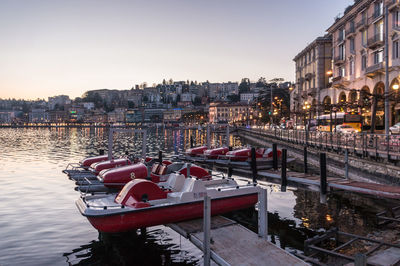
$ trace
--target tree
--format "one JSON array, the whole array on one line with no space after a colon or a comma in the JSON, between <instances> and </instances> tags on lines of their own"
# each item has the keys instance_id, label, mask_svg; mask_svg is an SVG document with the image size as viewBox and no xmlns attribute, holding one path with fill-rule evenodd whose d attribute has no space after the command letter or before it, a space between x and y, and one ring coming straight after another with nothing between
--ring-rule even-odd
<instances>
[{"instance_id":1,"label":"tree","mask_svg":"<svg viewBox=\"0 0 400 266\"><path fill-rule=\"evenodd\" d=\"M201 104L201 97L197 96L194 98L193 104L196 106L202 105Z\"/></svg>"},{"instance_id":2,"label":"tree","mask_svg":"<svg viewBox=\"0 0 400 266\"><path fill-rule=\"evenodd\" d=\"M262 87L266 87L266 83L267 83L265 78L264 77L260 77L256 84L256 87L260 88Z\"/></svg>"},{"instance_id":3,"label":"tree","mask_svg":"<svg viewBox=\"0 0 400 266\"><path fill-rule=\"evenodd\" d=\"M250 80L248 78L243 78L241 81L240 85L239 83L239 93L242 93L250 91Z\"/></svg>"},{"instance_id":4,"label":"tree","mask_svg":"<svg viewBox=\"0 0 400 266\"><path fill-rule=\"evenodd\" d=\"M230 94L232 95L228 95L227 98L229 101L233 103L234 102L239 102L240 100L240 96L236 94Z\"/></svg>"}]
</instances>

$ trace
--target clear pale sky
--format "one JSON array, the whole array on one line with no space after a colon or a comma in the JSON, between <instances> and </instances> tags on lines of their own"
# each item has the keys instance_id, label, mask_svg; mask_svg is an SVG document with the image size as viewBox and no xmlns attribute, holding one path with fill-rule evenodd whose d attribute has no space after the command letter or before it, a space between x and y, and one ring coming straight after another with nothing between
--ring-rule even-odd
<instances>
[{"instance_id":1,"label":"clear pale sky","mask_svg":"<svg viewBox=\"0 0 400 266\"><path fill-rule=\"evenodd\" d=\"M80 96L87 90L107 88L112 89L128 89L143 82L158 83L163 79L208 81L212 82L239 81L243 76L255 80L262 76L268 78L280 77L294 81L294 68L293 57L317 37L323 35L338 14L342 12L353 0L241 0L161 0L157 1L81 0L0 0L0 98L15 98L34 99L63 94L73 97Z\"/></svg>"}]
</instances>

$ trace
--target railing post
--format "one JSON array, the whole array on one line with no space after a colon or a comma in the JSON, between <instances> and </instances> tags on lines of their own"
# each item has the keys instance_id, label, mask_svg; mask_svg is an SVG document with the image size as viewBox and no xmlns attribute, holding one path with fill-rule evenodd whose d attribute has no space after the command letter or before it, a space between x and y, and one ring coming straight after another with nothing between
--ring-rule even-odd
<instances>
[{"instance_id":1,"label":"railing post","mask_svg":"<svg viewBox=\"0 0 400 266\"><path fill-rule=\"evenodd\" d=\"M281 175L281 190L282 192L286 192L287 182L287 172L286 174L287 168L287 149L282 149L282 158Z\"/></svg>"},{"instance_id":2,"label":"railing post","mask_svg":"<svg viewBox=\"0 0 400 266\"><path fill-rule=\"evenodd\" d=\"M278 159L277 148L277 144L275 143L273 143L273 169L276 170L278 169Z\"/></svg>"},{"instance_id":3,"label":"railing post","mask_svg":"<svg viewBox=\"0 0 400 266\"><path fill-rule=\"evenodd\" d=\"M320 202L322 203L326 203L327 186L326 159L326 155L325 153L321 153L320 156Z\"/></svg>"},{"instance_id":4,"label":"railing post","mask_svg":"<svg viewBox=\"0 0 400 266\"><path fill-rule=\"evenodd\" d=\"M258 193L259 206L258 215L258 236L265 239L268 239L268 225L267 198L267 191L264 189L259 188L261 189Z\"/></svg>"},{"instance_id":5,"label":"railing post","mask_svg":"<svg viewBox=\"0 0 400 266\"><path fill-rule=\"evenodd\" d=\"M308 169L307 154L308 156L307 151L307 146L304 146L303 152L304 160L304 173L306 174L308 173Z\"/></svg>"},{"instance_id":6,"label":"railing post","mask_svg":"<svg viewBox=\"0 0 400 266\"><path fill-rule=\"evenodd\" d=\"M187 163L187 178L191 178L190 172L191 164L192 163Z\"/></svg>"},{"instance_id":7,"label":"railing post","mask_svg":"<svg viewBox=\"0 0 400 266\"><path fill-rule=\"evenodd\" d=\"M209 266L210 264L211 253L210 246L210 242L211 236L210 238L211 230L211 199L207 194L204 198L203 220L203 227L204 237L203 246L204 260L204 264L205 266Z\"/></svg>"},{"instance_id":8,"label":"railing post","mask_svg":"<svg viewBox=\"0 0 400 266\"><path fill-rule=\"evenodd\" d=\"M193 137L194 136L190 135L190 148L193 148L194 146L194 142Z\"/></svg>"},{"instance_id":9,"label":"railing post","mask_svg":"<svg viewBox=\"0 0 400 266\"><path fill-rule=\"evenodd\" d=\"M253 183L257 183L257 167L256 156L256 152L254 147L252 147L251 150L251 167L252 173Z\"/></svg>"},{"instance_id":10,"label":"railing post","mask_svg":"<svg viewBox=\"0 0 400 266\"><path fill-rule=\"evenodd\" d=\"M228 169L228 174L227 172L228 177L231 177L233 172L233 169L230 163L230 162L229 160ZM230 145L228 148L229 151L232 151L232 147Z\"/></svg>"}]
</instances>

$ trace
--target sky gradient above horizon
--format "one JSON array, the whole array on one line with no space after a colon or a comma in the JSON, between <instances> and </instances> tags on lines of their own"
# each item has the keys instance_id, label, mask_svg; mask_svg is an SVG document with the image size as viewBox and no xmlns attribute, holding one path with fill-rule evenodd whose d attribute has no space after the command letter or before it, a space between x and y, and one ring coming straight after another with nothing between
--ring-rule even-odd
<instances>
[{"instance_id":1,"label":"sky gradient above horizon","mask_svg":"<svg viewBox=\"0 0 400 266\"><path fill-rule=\"evenodd\" d=\"M279 1L269 0L260 1L216 0L193 1L189 0L130 1L78 0L61 1L47 0L0 0L0 90L0 98L16 98L33 99L65 94L73 98L82 95L86 90L101 89L127 89L144 82L148 84L159 83L164 79L208 81L213 82L240 81L243 76L256 81L260 76L269 79L280 77L292 82L295 76L293 57L317 37L325 34L325 30L333 23L334 17L343 11L354 0L283 0Z\"/></svg>"}]
</instances>

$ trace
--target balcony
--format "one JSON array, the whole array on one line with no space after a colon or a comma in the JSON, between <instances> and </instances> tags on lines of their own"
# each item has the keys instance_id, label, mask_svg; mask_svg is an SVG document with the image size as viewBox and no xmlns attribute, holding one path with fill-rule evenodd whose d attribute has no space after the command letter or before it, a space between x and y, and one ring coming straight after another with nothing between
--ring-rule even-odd
<instances>
[{"instance_id":1,"label":"balcony","mask_svg":"<svg viewBox=\"0 0 400 266\"><path fill-rule=\"evenodd\" d=\"M305 76L305 80L308 81L310 81L312 79L313 75L312 73L307 73Z\"/></svg>"},{"instance_id":2,"label":"balcony","mask_svg":"<svg viewBox=\"0 0 400 266\"><path fill-rule=\"evenodd\" d=\"M344 56L340 55L334 58L334 64L336 65L340 65L344 63L345 63L345 59Z\"/></svg>"},{"instance_id":3,"label":"balcony","mask_svg":"<svg viewBox=\"0 0 400 266\"><path fill-rule=\"evenodd\" d=\"M336 40L336 44L339 44L343 42L344 40L344 39L343 35L340 35Z\"/></svg>"},{"instance_id":4,"label":"balcony","mask_svg":"<svg viewBox=\"0 0 400 266\"><path fill-rule=\"evenodd\" d=\"M363 30L368 27L368 24L366 19L361 19L358 23L357 21L356 28L360 30L360 31Z\"/></svg>"},{"instance_id":5,"label":"balcony","mask_svg":"<svg viewBox=\"0 0 400 266\"><path fill-rule=\"evenodd\" d=\"M395 9L400 7L400 0L393 0L391 1L390 1L388 9L390 10L388 11L391 11Z\"/></svg>"},{"instance_id":6,"label":"balcony","mask_svg":"<svg viewBox=\"0 0 400 266\"><path fill-rule=\"evenodd\" d=\"M383 38L384 34L375 34L373 37L369 38L367 44L368 48L373 49L383 45L384 44L384 40Z\"/></svg>"},{"instance_id":7,"label":"balcony","mask_svg":"<svg viewBox=\"0 0 400 266\"><path fill-rule=\"evenodd\" d=\"M365 73L367 77L372 78L376 76L376 75L383 74L385 70L384 67L384 62L379 62L381 63L378 63L366 68Z\"/></svg>"},{"instance_id":8,"label":"balcony","mask_svg":"<svg viewBox=\"0 0 400 266\"><path fill-rule=\"evenodd\" d=\"M369 18L369 24L375 23L376 21L380 20L383 16L383 12L380 10L375 10L374 14L370 17Z\"/></svg>"},{"instance_id":9,"label":"balcony","mask_svg":"<svg viewBox=\"0 0 400 266\"><path fill-rule=\"evenodd\" d=\"M345 86L349 84L349 83L346 79L346 78L341 76L337 76L337 77L332 78L332 87L336 87L336 88Z\"/></svg>"},{"instance_id":10,"label":"balcony","mask_svg":"<svg viewBox=\"0 0 400 266\"><path fill-rule=\"evenodd\" d=\"M312 97L315 97L317 93L317 89L315 88L311 88L307 90L307 94Z\"/></svg>"},{"instance_id":11,"label":"balcony","mask_svg":"<svg viewBox=\"0 0 400 266\"><path fill-rule=\"evenodd\" d=\"M346 32L346 38L350 38L354 36L355 34L355 30L354 23L353 25L349 27L349 28Z\"/></svg>"}]
</instances>

